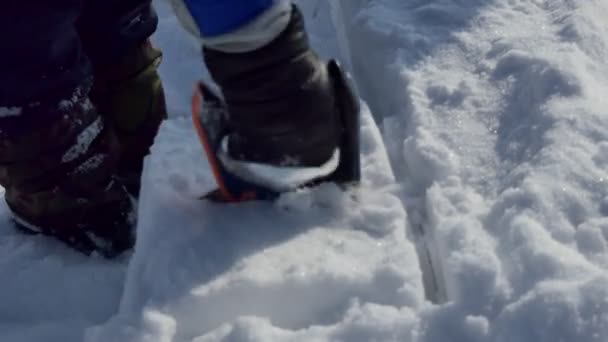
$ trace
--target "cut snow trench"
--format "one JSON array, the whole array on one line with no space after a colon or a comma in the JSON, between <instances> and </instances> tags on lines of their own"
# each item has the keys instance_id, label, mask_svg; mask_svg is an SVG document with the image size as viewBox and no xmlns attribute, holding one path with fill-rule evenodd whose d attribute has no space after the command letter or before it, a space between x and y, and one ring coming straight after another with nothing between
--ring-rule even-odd
<instances>
[{"instance_id":1,"label":"cut snow trench","mask_svg":"<svg viewBox=\"0 0 608 342\"><path fill-rule=\"evenodd\" d=\"M378 104L384 103L383 99L377 97L379 85L375 84L381 78L376 76L367 77L374 72L368 67L369 63L381 63L385 60L370 61L369 50L359 50L353 46L352 36L347 33L354 30L345 23L354 23L357 15L356 8L362 8L360 1L334 1L330 2L332 17L337 37L336 41L341 59L353 75L355 85L360 95L364 97L374 114L379 125L385 124L383 137L391 158L391 165L398 182L405 183L403 168L404 164L400 165L398 160L394 157L399 146L390 146L396 142L404 139L387 139L387 134L391 137L395 132L401 137L405 132L404 125L394 120L395 111L409 110L409 99L392 99L388 101L398 104L394 107L387 107ZM416 198L405 194L400 197L408 215L409 227L404 227L411 235L415 244L423 280L426 298L434 303L442 303L448 300L446 287L441 266L441 260L433 234L427 229L429 225L423 198ZM382 88L387 90L384 94L391 94L390 89L403 89L407 87L406 81L397 72L395 77L385 77L386 80L393 80L398 87L393 87L389 84ZM374 46L373 42L367 41L362 44L368 46ZM382 51L383 58L392 54ZM426 193L427 187L419 193ZM369 89L376 89L376 91L369 91ZM357 36L360 40L362 36Z\"/></svg>"}]
</instances>

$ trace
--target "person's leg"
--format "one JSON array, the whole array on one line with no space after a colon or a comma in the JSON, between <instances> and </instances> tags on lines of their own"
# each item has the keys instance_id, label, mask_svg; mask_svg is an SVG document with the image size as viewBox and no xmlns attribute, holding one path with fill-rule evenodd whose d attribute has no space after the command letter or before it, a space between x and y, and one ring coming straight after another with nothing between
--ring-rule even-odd
<instances>
[{"instance_id":1,"label":"person's leg","mask_svg":"<svg viewBox=\"0 0 608 342\"><path fill-rule=\"evenodd\" d=\"M228 138L227 149L229 160L223 159L228 167L240 161L266 164L284 167L324 167L336 157L340 128L335 96L325 63L310 48L302 16L298 9L287 0L184 0L173 2L179 17L186 28L200 37L204 47L204 58L209 71L220 87L227 105L231 132ZM242 170L244 165L237 165L233 170ZM324 172L331 172L327 167Z\"/></svg>"},{"instance_id":2,"label":"person's leg","mask_svg":"<svg viewBox=\"0 0 608 342\"><path fill-rule=\"evenodd\" d=\"M112 127L117 136L121 146L121 154L117 168L117 174L133 195L138 196L140 179L144 156L148 154L161 122L166 117L165 98L157 70L162 53L152 47L148 40L157 27L158 19L149 0L87 0L83 11L78 21L78 31L86 53L91 59L94 72L94 81L91 98L101 114Z\"/></svg>"},{"instance_id":3,"label":"person's leg","mask_svg":"<svg viewBox=\"0 0 608 342\"><path fill-rule=\"evenodd\" d=\"M86 253L96 250L108 256L113 256L132 245L130 216L132 205L124 188L111 179L116 161L116 143L109 129L88 98L92 80L90 64L81 47L75 25L82 4L80 0L59 0L50 2L42 0L26 0L3 6L0 12L0 41L4 47L0 64L0 175L0 183L6 190L5 197L19 227L52 235Z\"/></svg>"},{"instance_id":4,"label":"person's leg","mask_svg":"<svg viewBox=\"0 0 608 342\"><path fill-rule=\"evenodd\" d=\"M85 79L91 75L88 60L80 46L78 36L73 26L79 14L82 0L58 0L49 5L43 0L26 0L26 1L3 4L0 13L0 40L4 46L0 66L0 107L12 106L26 107L42 100L52 101L69 98L74 90L81 85Z\"/></svg>"}]
</instances>

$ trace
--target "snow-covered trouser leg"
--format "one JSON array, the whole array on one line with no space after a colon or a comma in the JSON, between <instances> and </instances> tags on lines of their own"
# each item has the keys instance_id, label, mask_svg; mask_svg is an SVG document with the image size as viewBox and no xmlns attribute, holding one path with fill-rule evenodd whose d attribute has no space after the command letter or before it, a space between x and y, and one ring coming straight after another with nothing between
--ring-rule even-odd
<instances>
[{"instance_id":1,"label":"snow-covered trouser leg","mask_svg":"<svg viewBox=\"0 0 608 342\"><path fill-rule=\"evenodd\" d=\"M93 66L110 65L122 59L127 52L142 44L155 29L157 18L150 9L148 20L128 21L116 19L136 7L149 5L149 1L103 1L106 12L98 11L97 16L107 15L104 21L100 16L96 22L100 25L90 31L98 34L87 35L79 21L83 18L81 10L87 3L81 0L59 0L50 2L39 0L28 0L3 6L0 16L0 40L11 48L3 51L0 85L0 183L6 190L5 198L20 227L54 236L86 254L96 250L106 256L113 256L132 246L132 204L124 187L113 179L120 154L116 137L106 116L99 115L95 105L90 101L90 92L93 85ZM113 25L125 22L127 26L118 28Z\"/></svg>"},{"instance_id":2,"label":"snow-covered trouser leg","mask_svg":"<svg viewBox=\"0 0 608 342\"><path fill-rule=\"evenodd\" d=\"M116 135L120 144L120 156L116 172L122 183L127 186L131 194L138 196L144 156L148 154L161 122L166 118L166 110L164 94L157 70L162 54L152 47L147 38L155 31L158 20L149 0L87 0L81 16L78 21L77 28L86 53L92 62L95 81L90 95L92 101Z\"/></svg>"},{"instance_id":3,"label":"snow-covered trouser leg","mask_svg":"<svg viewBox=\"0 0 608 342\"><path fill-rule=\"evenodd\" d=\"M338 147L342 129L335 91L325 63L310 48L302 16L299 10L289 1L227 1L234 7L240 6L239 13L249 7L251 15L239 25L233 25L227 30L216 21L212 25L207 22L209 12L202 7L215 5L216 12L223 8L229 18L233 16L230 6L219 6L220 1L205 1L186 0L178 2L177 11L186 27L200 38L204 46L205 62L212 76L221 89L227 110L227 120L230 128L222 151L218 152L226 169L240 177L281 192L331 174L338 166L340 152ZM294 172L308 175L294 184L274 184L274 180L291 179Z\"/></svg>"}]
</instances>

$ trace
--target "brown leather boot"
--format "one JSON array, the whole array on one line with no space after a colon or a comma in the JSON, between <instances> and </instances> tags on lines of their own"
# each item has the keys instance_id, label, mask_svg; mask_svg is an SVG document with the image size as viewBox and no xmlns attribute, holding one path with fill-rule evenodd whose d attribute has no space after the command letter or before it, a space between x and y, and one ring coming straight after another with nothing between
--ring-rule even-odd
<instances>
[{"instance_id":1,"label":"brown leather boot","mask_svg":"<svg viewBox=\"0 0 608 342\"><path fill-rule=\"evenodd\" d=\"M213 78L221 88L228 112L228 120L231 130L228 142L229 153L232 158L240 160L282 166L296 166L315 167L326 163L332 156L338 146L341 128L332 82L325 64L310 47L304 24L304 20L299 10L294 6L290 22L284 31L270 43L257 50L243 53L228 53L206 48L204 52L207 66Z\"/></svg>"}]
</instances>

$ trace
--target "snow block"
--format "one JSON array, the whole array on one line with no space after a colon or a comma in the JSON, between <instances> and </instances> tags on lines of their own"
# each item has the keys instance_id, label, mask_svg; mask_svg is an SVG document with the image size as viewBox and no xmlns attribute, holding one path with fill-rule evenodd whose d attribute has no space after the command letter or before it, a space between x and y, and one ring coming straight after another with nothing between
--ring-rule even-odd
<instances>
[{"instance_id":1,"label":"snow block","mask_svg":"<svg viewBox=\"0 0 608 342\"><path fill-rule=\"evenodd\" d=\"M215 186L209 167L188 120L179 118L164 122L150 156L146 161L139 212L138 239L128 273L123 300L118 316L107 324L89 332L90 341L142 340L145 336L166 336L167 340L189 340L206 335L215 336L228 326L233 327L248 316L260 321L259 330L269 326L293 332L313 326L330 326L344 321L353 309L370 304L393 307L419 307L424 296L414 247L406 237L406 214L399 200L389 192L394 182L380 135L369 111L365 108L362 119L363 183L360 188L346 193L333 183L284 195L275 202L253 202L238 204L220 204L198 200L199 196Z\"/></svg>"}]
</instances>

